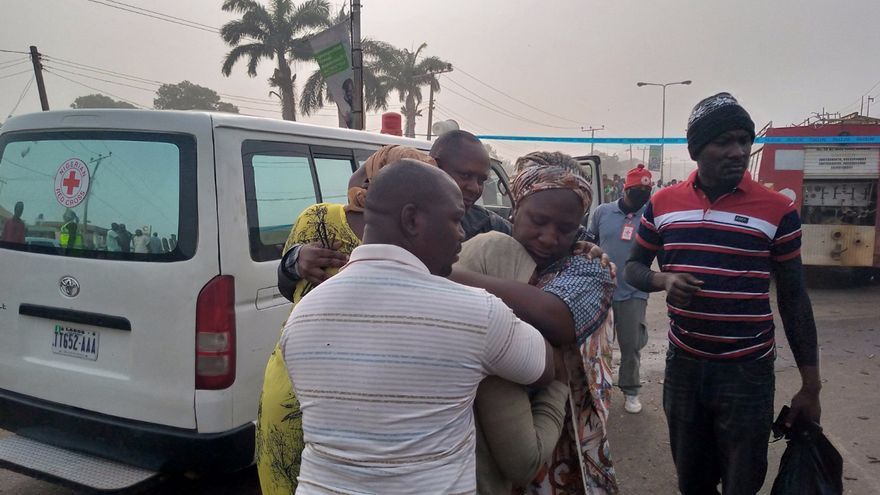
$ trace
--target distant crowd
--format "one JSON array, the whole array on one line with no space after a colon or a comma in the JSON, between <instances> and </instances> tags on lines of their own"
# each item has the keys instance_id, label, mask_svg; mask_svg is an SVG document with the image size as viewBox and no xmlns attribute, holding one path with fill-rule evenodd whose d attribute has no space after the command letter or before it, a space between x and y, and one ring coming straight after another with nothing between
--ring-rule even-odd
<instances>
[{"instance_id":1,"label":"distant crowd","mask_svg":"<svg viewBox=\"0 0 880 495\"><path fill-rule=\"evenodd\" d=\"M146 254L160 254L174 251L178 242L176 234L160 238L158 232L149 233L137 228L134 233L129 231L124 223L113 223L103 236L99 231L84 234L82 223L73 209L66 209L62 216L62 221L53 232L45 230L47 224L43 214L39 214L34 224L34 237L29 237L29 228L22 218L25 203L18 201L14 207L13 215L0 225L0 241L22 244L34 244L45 245L54 241L57 247L95 250L100 251ZM47 233L53 234L53 237L45 237Z\"/></svg>"}]
</instances>

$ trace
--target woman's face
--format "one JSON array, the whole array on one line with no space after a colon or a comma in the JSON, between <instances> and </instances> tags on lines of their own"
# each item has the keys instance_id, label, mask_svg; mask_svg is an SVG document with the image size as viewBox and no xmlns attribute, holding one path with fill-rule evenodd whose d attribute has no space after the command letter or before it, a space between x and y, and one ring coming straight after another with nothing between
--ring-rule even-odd
<instances>
[{"instance_id":1,"label":"woman's face","mask_svg":"<svg viewBox=\"0 0 880 495\"><path fill-rule=\"evenodd\" d=\"M518 204L513 215L513 237L523 245L540 268L544 268L561 258L569 254L575 239L584 212L581 200L575 192L567 189L550 189L529 195Z\"/></svg>"}]
</instances>

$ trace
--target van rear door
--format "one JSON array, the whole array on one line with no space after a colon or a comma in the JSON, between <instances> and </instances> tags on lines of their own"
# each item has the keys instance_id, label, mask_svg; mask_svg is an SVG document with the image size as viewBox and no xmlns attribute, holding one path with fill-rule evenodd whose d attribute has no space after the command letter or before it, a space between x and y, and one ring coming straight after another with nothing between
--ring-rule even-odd
<instances>
[{"instance_id":1,"label":"van rear door","mask_svg":"<svg viewBox=\"0 0 880 495\"><path fill-rule=\"evenodd\" d=\"M196 428L194 409L196 301L201 288L219 272L211 126L210 115L139 111L49 112L8 121L0 138L0 221L15 234L15 225L22 223L27 235L0 239L0 388L39 399L122 418L181 428Z\"/></svg>"}]
</instances>

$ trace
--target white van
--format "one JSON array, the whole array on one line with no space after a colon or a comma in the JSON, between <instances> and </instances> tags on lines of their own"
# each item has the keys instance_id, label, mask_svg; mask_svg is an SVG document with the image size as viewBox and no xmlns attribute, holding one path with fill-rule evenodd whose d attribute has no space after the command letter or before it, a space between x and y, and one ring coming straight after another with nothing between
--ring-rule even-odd
<instances>
[{"instance_id":1,"label":"white van","mask_svg":"<svg viewBox=\"0 0 880 495\"><path fill-rule=\"evenodd\" d=\"M252 464L254 456L254 426L265 365L290 307L276 288L276 268L287 233L301 211L315 202L345 202L349 174L374 151L384 144L403 144L427 151L432 143L377 134L226 114L136 110L75 110L38 113L7 120L0 134L0 229L21 201L28 238L44 238L45 242L0 241L0 426L16 435L0 436L0 466L101 490L115 490L143 482L161 471L229 472ZM496 163L493 181L506 191L507 177Z\"/></svg>"}]
</instances>

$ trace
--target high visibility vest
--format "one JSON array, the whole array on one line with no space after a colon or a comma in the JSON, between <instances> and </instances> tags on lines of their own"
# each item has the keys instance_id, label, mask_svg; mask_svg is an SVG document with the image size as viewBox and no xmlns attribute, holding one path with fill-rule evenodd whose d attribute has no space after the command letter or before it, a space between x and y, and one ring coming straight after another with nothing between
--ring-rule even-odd
<instances>
[{"instance_id":1,"label":"high visibility vest","mask_svg":"<svg viewBox=\"0 0 880 495\"><path fill-rule=\"evenodd\" d=\"M61 247L69 247L82 248L82 237L77 227L76 234L73 242L73 246L69 246L70 238L70 231L73 230L76 225L76 223L72 221L66 223L61 227L60 231L59 242Z\"/></svg>"}]
</instances>

